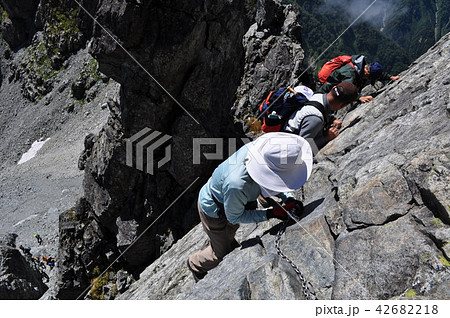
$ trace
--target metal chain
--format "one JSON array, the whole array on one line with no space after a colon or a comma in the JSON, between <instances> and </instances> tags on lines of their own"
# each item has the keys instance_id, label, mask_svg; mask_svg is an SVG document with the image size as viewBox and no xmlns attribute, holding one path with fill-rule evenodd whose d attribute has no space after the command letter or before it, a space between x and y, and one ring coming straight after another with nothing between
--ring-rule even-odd
<instances>
[{"instance_id":1,"label":"metal chain","mask_svg":"<svg viewBox=\"0 0 450 318\"><path fill-rule=\"evenodd\" d=\"M296 264L287 257L282 251L280 247L280 241L282 236L286 229L288 221L284 221L280 229L277 234L277 237L275 241L275 245L277 252L280 257L288 262L292 267L298 276L301 282L302 286L303 292L307 300L317 300L314 290L312 286L306 279ZM292 210L288 215L297 222L300 221L293 215L295 215Z\"/></svg>"}]
</instances>

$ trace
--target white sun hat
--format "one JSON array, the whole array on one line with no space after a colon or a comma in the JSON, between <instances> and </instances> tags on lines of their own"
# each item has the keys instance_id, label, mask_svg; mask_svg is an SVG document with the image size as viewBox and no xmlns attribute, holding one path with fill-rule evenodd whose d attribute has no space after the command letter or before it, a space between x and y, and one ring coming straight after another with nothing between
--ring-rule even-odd
<instances>
[{"instance_id":1,"label":"white sun hat","mask_svg":"<svg viewBox=\"0 0 450 318\"><path fill-rule=\"evenodd\" d=\"M294 134L278 132L264 134L248 145L249 150L245 161L247 170L251 178L257 183L264 188L278 193L295 190L301 187L309 178L311 174L313 162L313 156L311 148L308 142L303 138Z\"/></svg>"},{"instance_id":2,"label":"white sun hat","mask_svg":"<svg viewBox=\"0 0 450 318\"><path fill-rule=\"evenodd\" d=\"M294 90L298 93L300 93L303 94L309 101L314 94L314 92L309 88L305 86L302 85L294 87Z\"/></svg>"}]
</instances>

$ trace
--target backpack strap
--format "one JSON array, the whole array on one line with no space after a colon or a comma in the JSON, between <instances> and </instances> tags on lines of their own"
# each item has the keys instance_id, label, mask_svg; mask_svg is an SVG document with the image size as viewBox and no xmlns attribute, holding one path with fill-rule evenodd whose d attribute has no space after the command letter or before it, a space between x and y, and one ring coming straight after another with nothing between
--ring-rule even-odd
<instances>
[{"instance_id":1,"label":"backpack strap","mask_svg":"<svg viewBox=\"0 0 450 318\"><path fill-rule=\"evenodd\" d=\"M272 96L272 94L276 91L271 91L268 95L265 100L262 101L259 107L260 114L261 112L262 114L265 110L265 106L267 106L268 107L270 103L270 99Z\"/></svg>"},{"instance_id":2,"label":"backpack strap","mask_svg":"<svg viewBox=\"0 0 450 318\"><path fill-rule=\"evenodd\" d=\"M307 101L304 105L304 106L309 105L314 107L320 111L323 117L324 121L324 127L327 127L329 122L329 113L321 103L316 101Z\"/></svg>"},{"instance_id":3,"label":"backpack strap","mask_svg":"<svg viewBox=\"0 0 450 318\"><path fill-rule=\"evenodd\" d=\"M276 91L271 91L268 95L265 101L268 106L270 103L270 99L272 96L272 94Z\"/></svg>"},{"instance_id":4,"label":"backpack strap","mask_svg":"<svg viewBox=\"0 0 450 318\"><path fill-rule=\"evenodd\" d=\"M292 126L288 125L288 119L286 122L283 126L283 131L296 134L300 134L300 132L304 118L309 117L307 116L313 115L319 117L317 113L318 112L305 112L307 113L300 115L297 119L296 117L297 124L294 123L294 126ZM301 109L308 105L313 107L317 109L322 115L323 121L323 131L328 130L329 117L329 113L326 109L320 102L314 101L307 101L298 109Z\"/></svg>"}]
</instances>

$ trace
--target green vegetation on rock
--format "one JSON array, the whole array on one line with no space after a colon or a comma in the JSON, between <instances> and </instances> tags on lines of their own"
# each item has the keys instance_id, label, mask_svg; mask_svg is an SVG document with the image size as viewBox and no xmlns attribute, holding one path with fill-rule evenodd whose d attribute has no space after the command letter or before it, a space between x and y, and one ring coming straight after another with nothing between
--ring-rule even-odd
<instances>
[{"instance_id":1,"label":"green vegetation on rock","mask_svg":"<svg viewBox=\"0 0 450 318\"><path fill-rule=\"evenodd\" d=\"M98 70L98 61L93 58L92 57L84 67L82 71L82 73L83 73L89 76L96 81L101 81L102 79Z\"/></svg>"},{"instance_id":2,"label":"green vegetation on rock","mask_svg":"<svg viewBox=\"0 0 450 318\"><path fill-rule=\"evenodd\" d=\"M119 292L117 285L114 281L110 280L110 278L114 272L112 271L107 271L102 275L100 277L101 271L97 265L92 271L91 275L94 277L91 281L92 286L88 294L88 298L95 300L104 300L106 295L105 294L105 288L113 291L106 296L115 298Z\"/></svg>"},{"instance_id":3,"label":"green vegetation on rock","mask_svg":"<svg viewBox=\"0 0 450 318\"><path fill-rule=\"evenodd\" d=\"M107 285L108 284L109 272L105 272L104 274L99 277L94 278L91 282L92 286L89 292L89 296L94 300L104 300L103 287ZM93 271L93 276L96 276L100 274L100 271L98 267L95 267Z\"/></svg>"},{"instance_id":4,"label":"green vegetation on rock","mask_svg":"<svg viewBox=\"0 0 450 318\"><path fill-rule=\"evenodd\" d=\"M405 297L409 298L417 296L417 294L415 290L414 289L410 289L405 293Z\"/></svg>"},{"instance_id":5,"label":"green vegetation on rock","mask_svg":"<svg viewBox=\"0 0 450 318\"><path fill-rule=\"evenodd\" d=\"M61 50L65 51L67 49L60 47L65 43L76 42L78 38L80 31L78 27L77 21L78 9L71 9L65 13L62 8L56 7L51 9L51 19L49 19L46 25L46 41L48 46L53 48L54 54L58 54Z\"/></svg>"},{"instance_id":6,"label":"green vegetation on rock","mask_svg":"<svg viewBox=\"0 0 450 318\"><path fill-rule=\"evenodd\" d=\"M0 5L0 23L3 23L3 21L9 20L9 16L6 10Z\"/></svg>"},{"instance_id":7,"label":"green vegetation on rock","mask_svg":"<svg viewBox=\"0 0 450 318\"><path fill-rule=\"evenodd\" d=\"M23 81L23 87L22 91L25 97L33 101L43 98L46 94L52 90L54 80L58 75L59 71L63 68L64 62L70 55L81 47L81 33L78 27L78 22L77 18L79 11L78 7L73 8L64 4L60 1L50 0L43 9L46 16L43 32L33 40L32 44L27 48L28 54L19 66L19 75Z\"/></svg>"},{"instance_id":8,"label":"green vegetation on rock","mask_svg":"<svg viewBox=\"0 0 450 318\"><path fill-rule=\"evenodd\" d=\"M30 72L34 72L40 77L45 80L49 80L55 78L57 74L57 71L53 69L50 57L47 48L43 42L34 42L30 47L28 57L26 61L26 66Z\"/></svg>"},{"instance_id":9,"label":"green vegetation on rock","mask_svg":"<svg viewBox=\"0 0 450 318\"><path fill-rule=\"evenodd\" d=\"M430 221L432 222L434 226L442 226L444 225L441 219L437 218L434 218Z\"/></svg>"},{"instance_id":10,"label":"green vegetation on rock","mask_svg":"<svg viewBox=\"0 0 450 318\"><path fill-rule=\"evenodd\" d=\"M441 263L445 266L450 267L450 263L446 258L441 255L438 255L438 257Z\"/></svg>"}]
</instances>

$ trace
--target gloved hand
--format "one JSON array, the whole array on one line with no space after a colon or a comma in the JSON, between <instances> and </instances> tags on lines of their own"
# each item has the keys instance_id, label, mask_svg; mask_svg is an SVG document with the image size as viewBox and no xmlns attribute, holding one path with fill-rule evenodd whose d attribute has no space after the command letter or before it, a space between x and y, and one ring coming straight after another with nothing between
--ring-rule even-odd
<instances>
[{"instance_id":1,"label":"gloved hand","mask_svg":"<svg viewBox=\"0 0 450 318\"><path fill-rule=\"evenodd\" d=\"M268 219L272 218L276 218L285 221L289 218L286 212L292 210L296 205L296 200L287 200L283 206L277 205L276 207L267 210L267 217Z\"/></svg>"},{"instance_id":2,"label":"gloved hand","mask_svg":"<svg viewBox=\"0 0 450 318\"><path fill-rule=\"evenodd\" d=\"M304 207L302 202L293 198L288 198L285 203L287 205L293 205L293 207L286 210L290 211L294 209L296 211L294 212L296 215L300 215L304 211Z\"/></svg>"},{"instance_id":3,"label":"gloved hand","mask_svg":"<svg viewBox=\"0 0 450 318\"><path fill-rule=\"evenodd\" d=\"M268 209L266 213L268 219L272 218L276 218L285 221L289 219L289 216L288 216L286 211L290 211L294 210L297 215L301 214L303 211L303 206L302 202L293 198L288 198L283 206L279 206L275 207L272 209Z\"/></svg>"},{"instance_id":4,"label":"gloved hand","mask_svg":"<svg viewBox=\"0 0 450 318\"><path fill-rule=\"evenodd\" d=\"M264 208L274 207L278 205L277 204L276 201L269 197L263 197L261 194L257 199L257 200L261 205Z\"/></svg>"},{"instance_id":5,"label":"gloved hand","mask_svg":"<svg viewBox=\"0 0 450 318\"><path fill-rule=\"evenodd\" d=\"M285 210L281 206L277 206L277 207L269 209L266 210L266 213L267 219L276 218L281 220L284 221L288 220L288 216Z\"/></svg>"}]
</instances>

